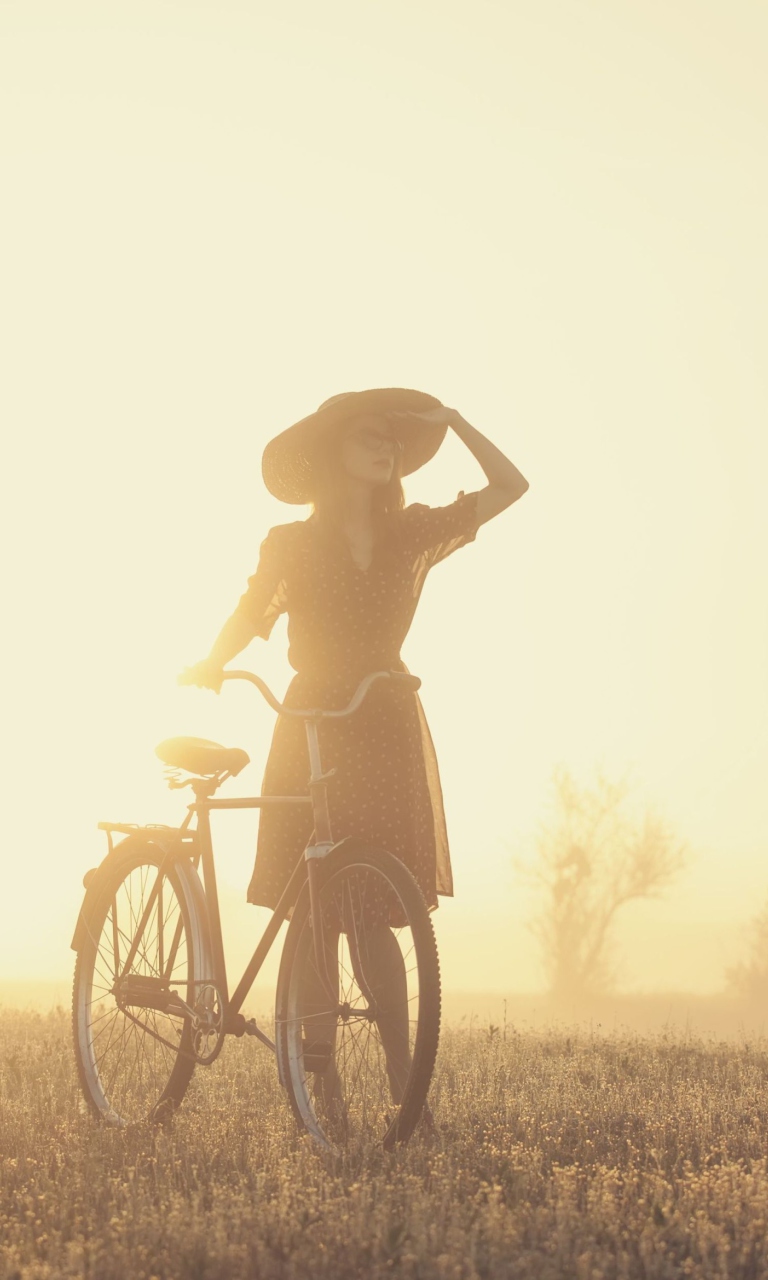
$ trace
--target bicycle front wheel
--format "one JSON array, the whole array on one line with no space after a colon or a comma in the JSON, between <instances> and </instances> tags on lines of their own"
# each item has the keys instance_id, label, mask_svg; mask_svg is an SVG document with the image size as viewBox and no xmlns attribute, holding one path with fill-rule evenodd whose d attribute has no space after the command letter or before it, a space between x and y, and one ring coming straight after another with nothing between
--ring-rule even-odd
<instances>
[{"instance_id":1,"label":"bicycle front wheel","mask_svg":"<svg viewBox=\"0 0 768 1280\"><path fill-rule=\"evenodd\" d=\"M436 1058L440 1020L440 983L438 957L431 919L418 885L404 864L388 853L349 839L326 857L320 867L321 960L319 965L306 885L292 914L281 961L276 1002L276 1038L280 1075L300 1124L325 1148L382 1142L386 1148L409 1139L422 1114Z\"/></svg>"},{"instance_id":2,"label":"bicycle front wheel","mask_svg":"<svg viewBox=\"0 0 768 1280\"><path fill-rule=\"evenodd\" d=\"M191 1028L183 1006L195 1006L201 982L211 972L201 884L188 860L165 861L159 846L129 838L116 848L113 857L98 871L99 880L88 913L86 934L77 956L73 987L73 1035L79 1078L87 1102L96 1116L115 1127L167 1116L180 1104L196 1066Z\"/></svg>"}]
</instances>

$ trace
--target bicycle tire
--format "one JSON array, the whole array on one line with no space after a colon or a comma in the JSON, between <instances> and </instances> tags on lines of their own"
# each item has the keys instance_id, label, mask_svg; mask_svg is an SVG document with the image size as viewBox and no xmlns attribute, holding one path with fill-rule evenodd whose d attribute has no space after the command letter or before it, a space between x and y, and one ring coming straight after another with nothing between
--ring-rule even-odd
<instances>
[{"instance_id":1,"label":"bicycle tire","mask_svg":"<svg viewBox=\"0 0 768 1280\"><path fill-rule=\"evenodd\" d=\"M74 1050L81 1090L93 1115L116 1128L149 1119L168 1119L182 1101L195 1068L189 1019L155 1010L119 1006L115 994L115 969L124 966L149 890L164 857L163 850L150 842L130 837L116 846L97 872L90 896L85 934L77 954L73 982L72 1010ZM175 966L172 987L191 1005L201 980L212 972L203 891L197 873L187 858L167 862L163 875L163 897L153 909L129 974L150 979L158 968L158 953L150 954L152 921L159 922L167 952L181 920L177 955L182 957Z\"/></svg>"},{"instance_id":2,"label":"bicycle tire","mask_svg":"<svg viewBox=\"0 0 768 1280\"><path fill-rule=\"evenodd\" d=\"M351 1141L381 1143L386 1149L408 1141L421 1117L431 1081L438 1047L441 997L439 963L432 921L417 882L403 863L388 852L349 838L323 859L320 870L320 900L324 912L332 901L344 911L345 885L356 886L358 901L352 907L351 924L338 935L339 1002L334 1031L331 1027L331 1014L310 1012L307 990L317 979L311 928L308 884L303 887L289 923L281 959L276 995L276 1043L279 1073L297 1120L325 1150L350 1145ZM396 1082L402 1097L395 1102L390 1055L383 1048L380 1016L371 1013L378 1000L368 1001L368 1013L361 1014L365 1000L359 978L370 993L383 990L381 983L376 988L366 976L367 961L358 960L359 976L351 958L350 938L354 938L359 956L369 955L353 915L364 916L362 885L372 875L382 891L387 884L399 902L405 922L389 929L406 964L412 952L416 964L406 970L410 1062L404 1084L404 1066ZM338 1114L323 1113L322 1085L333 1071ZM313 1042L309 1022L325 1027L325 1039ZM349 964L344 961L345 942L350 955ZM379 1039L370 1055L370 1038ZM347 900L350 905L354 895L351 886Z\"/></svg>"}]
</instances>

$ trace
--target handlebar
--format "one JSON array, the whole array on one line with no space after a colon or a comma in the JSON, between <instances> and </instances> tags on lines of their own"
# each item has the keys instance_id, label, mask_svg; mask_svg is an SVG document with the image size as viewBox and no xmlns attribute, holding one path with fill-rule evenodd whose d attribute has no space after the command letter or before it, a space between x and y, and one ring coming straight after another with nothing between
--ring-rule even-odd
<instances>
[{"instance_id":1,"label":"handlebar","mask_svg":"<svg viewBox=\"0 0 768 1280\"><path fill-rule=\"evenodd\" d=\"M415 691L419 689L422 683L419 677L406 672L383 670L370 673L363 678L346 708L342 710L306 709L290 708L279 702L264 681L253 673L242 670L222 672L222 680L244 680L255 685L262 694L267 702L278 714L297 718L317 720L331 718L345 718L358 709L374 682L383 678L391 680L400 686ZM179 678L179 684L190 684L195 682L187 679L182 674Z\"/></svg>"}]
</instances>

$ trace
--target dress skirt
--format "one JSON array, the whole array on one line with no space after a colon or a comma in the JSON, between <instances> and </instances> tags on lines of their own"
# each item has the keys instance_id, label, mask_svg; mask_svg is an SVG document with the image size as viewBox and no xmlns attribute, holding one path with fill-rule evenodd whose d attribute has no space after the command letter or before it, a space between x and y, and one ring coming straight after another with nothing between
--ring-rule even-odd
<instances>
[{"instance_id":1,"label":"dress skirt","mask_svg":"<svg viewBox=\"0 0 768 1280\"><path fill-rule=\"evenodd\" d=\"M421 703L417 693L381 681L374 683L360 707L348 719L320 721L318 736L323 772L336 771L326 784L333 839L356 836L371 846L392 853L410 869L430 910L437 908L437 893L453 894L442 792L434 746ZM314 832L311 810L301 805L268 806L260 811L256 864L247 895L249 902L274 908ZM277 718L262 785L263 795L307 795L310 769L305 722L282 716ZM360 680L312 678L297 673L289 685L284 701L288 706L339 709L347 704ZM396 669L407 670L401 660Z\"/></svg>"}]
</instances>

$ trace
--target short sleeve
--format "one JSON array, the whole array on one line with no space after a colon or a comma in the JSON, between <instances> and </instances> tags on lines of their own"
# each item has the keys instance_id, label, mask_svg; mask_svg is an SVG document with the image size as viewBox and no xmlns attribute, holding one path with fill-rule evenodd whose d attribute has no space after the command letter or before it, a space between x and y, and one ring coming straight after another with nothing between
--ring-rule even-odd
<instances>
[{"instance_id":1,"label":"short sleeve","mask_svg":"<svg viewBox=\"0 0 768 1280\"><path fill-rule=\"evenodd\" d=\"M478 529L477 512L477 500L479 491L465 492L461 491L454 502L444 506L433 508L423 504L413 503L402 511L405 538L410 549L425 554L430 567L446 557L459 548L474 540Z\"/></svg>"},{"instance_id":2,"label":"short sleeve","mask_svg":"<svg viewBox=\"0 0 768 1280\"><path fill-rule=\"evenodd\" d=\"M248 585L237 606L236 612L249 620L255 628L254 634L268 640L278 616L287 609L287 591L286 580L288 540L285 531L288 526L274 526L261 543L258 564L254 574L248 578Z\"/></svg>"}]
</instances>

